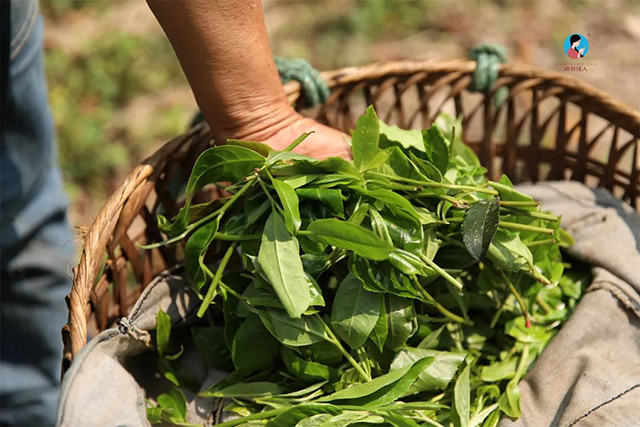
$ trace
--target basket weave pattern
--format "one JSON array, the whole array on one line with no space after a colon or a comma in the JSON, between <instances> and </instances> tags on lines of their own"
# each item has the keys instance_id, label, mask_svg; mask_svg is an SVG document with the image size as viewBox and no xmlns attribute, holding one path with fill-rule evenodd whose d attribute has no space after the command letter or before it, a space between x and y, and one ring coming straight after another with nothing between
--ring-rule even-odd
<instances>
[{"instance_id":1,"label":"basket weave pattern","mask_svg":"<svg viewBox=\"0 0 640 427\"><path fill-rule=\"evenodd\" d=\"M324 105L306 113L331 126L348 132L367 105L373 104L382 120L405 128L430 126L441 111L462 118L463 140L478 153L491 178L496 179L504 172L515 182L571 179L606 188L637 209L640 202L639 164L640 114L571 76L549 71L503 65L493 91L486 94L472 94L467 91L476 63L469 61L432 62L426 61L400 61L323 73L333 93ZM174 190L186 182L197 156L213 143L207 124L201 124L184 135L170 141L138 166L107 201L87 233L79 265L74 270L73 288L67 299L69 319L62 332L64 345L63 373L69 368L75 354L86 344L87 337L112 326L114 320L126 315L145 287L159 272L182 262L182 245L168 246L143 252L135 246L163 239L157 227L156 216L160 209L170 218L180 209ZM300 86L290 82L285 88L292 104L300 98ZM510 89L506 101L496 107L493 98L501 86ZM201 198L213 197L212 190L207 194L199 194Z\"/></svg>"}]
</instances>

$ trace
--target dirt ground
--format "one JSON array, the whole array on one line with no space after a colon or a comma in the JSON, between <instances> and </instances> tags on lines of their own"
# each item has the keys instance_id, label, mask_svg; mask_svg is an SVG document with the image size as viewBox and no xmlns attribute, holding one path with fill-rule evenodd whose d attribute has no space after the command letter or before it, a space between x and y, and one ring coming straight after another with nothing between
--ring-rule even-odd
<instances>
[{"instance_id":1,"label":"dirt ground","mask_svg":"<svg viewBox=\"0 0 640 427\"><path fill-rule=\"evenodd\" d=\"M574 75L635 109L640 110L640 0L530 0L324 1L262 0L274 54L287 57L303 57L320 70L407 58L449 59L467 57L469 50L480 42L498 42L507 48L510 62L563 72L563 63L568 62L562 47L565 38L574 32L585 35L590 43L587 71L568 73ZM62 167L72 199L71 217L75 226L88 226L108 195L137 163L158 148L163 142L185 130L196 108L193 97L168 43L145 2L132 0L115 2L54 0L43 7L47 26L45 43L51 103L58 130Z\"/></svg>"}]
</instances>

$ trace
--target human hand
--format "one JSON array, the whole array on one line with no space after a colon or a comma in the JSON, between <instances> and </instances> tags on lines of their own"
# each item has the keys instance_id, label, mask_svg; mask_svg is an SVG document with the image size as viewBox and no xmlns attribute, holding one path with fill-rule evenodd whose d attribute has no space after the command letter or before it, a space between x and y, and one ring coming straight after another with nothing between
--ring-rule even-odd
<instances>
[{"instance_id":1,"label":"human hand","mask_svg":"<svg viewBox=\"0 0 640 427\"><path fill-rule=\"evenodd\" d=\"M297 138L304 133L311 133L301 144L292 151L319 159L323 159L329 157L340 157L351 160L352 156L350 145L346 141L346 135L337 130L319 123L312 119L299 116L292 123L276 132L274 135L260 142L262 142L277 150L283 150Z\"/></svg>"},{"instance_id":2,"label":"human hand","mask_svg":"<svg viewBox=\"0 0 640 427\"><path fill-rule=\"evenodd\" d=\"M292 151L319 159L324 159L328 157L340 157L350 160L352 156L350 145L346 141L346 135L337 130L319 123L312 119L301 116L291 108L282 114L274 114L273 109L261 119L254 113L255 120L251 121L243 121L247 124L236 129L230 129L217 136L220 141L232 138L261 142L277 150L283 150L304 133L312 133L299 145Z\"/></svg>"},{"instance_id":3,"label":"human hand","mask_svg":"<svg viewBox=\"0 0 640 427\"><path fill-rule=\"evenodd\" d=\"M342 133L299 115L289 104L274 62L270 48L260 0L250 1L223 0L155 1L149 0L149 5L169 38L193 90L197 102L216 140L222 143L230 138L249 140L267 143L277 149L283 149L303 133L314 132L293 151L322 159L331 156L351 157L351 151Z\"/></svg>"}]
</instances>

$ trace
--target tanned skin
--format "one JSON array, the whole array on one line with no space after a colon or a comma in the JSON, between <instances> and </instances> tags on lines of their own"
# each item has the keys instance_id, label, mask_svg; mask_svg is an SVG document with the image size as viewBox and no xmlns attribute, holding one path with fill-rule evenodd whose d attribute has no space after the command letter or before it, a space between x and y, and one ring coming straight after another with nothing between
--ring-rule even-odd
<instances>
[{"instance_id":1,"label":"tanned skin","mask_svg":"<svg viewBox=\"0 0 640 427\"><path fill-rule=\"evenodd\" d=\"M264 142L276 149L283 149L303 132L314 132L295 151L321 159L332 156L351 158L351 151L342 133L298 114L288 103L276 69L265 25L261 0L148 0L148 4L170 40L193 91L197 102L217 141L234 138Z\"/></svg>"}]
</instances>

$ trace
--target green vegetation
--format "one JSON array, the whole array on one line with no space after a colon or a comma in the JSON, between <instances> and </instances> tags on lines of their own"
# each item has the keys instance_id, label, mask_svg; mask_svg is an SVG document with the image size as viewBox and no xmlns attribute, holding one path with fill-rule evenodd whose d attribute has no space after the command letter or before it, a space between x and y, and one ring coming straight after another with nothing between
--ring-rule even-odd
<instances>
[{"instance_id":1,"label":"green vegetation","mask_svg":"<svg viewBox=\"0 0 640 427\"><path fill-rule=\"evenodd\" d=\"M167 107L155 106L149 112L145 111L144 98L149 97L149 102L158 103L156 96L166 89L178 85L184 87L186 82L169 43L163 35L159 34L149 37L123 32L108 31L75 46L71 49L60 46L47 49L46 60L46 72L49 88L49 97L57 130L61 166L72 197L83 189L99 200L103 200L113 188L142 158L151 153L151 147L183 132L193 111L190 107L171 106ZM64 15L64 3L52 2L45 11L53 16ZM90 7L85 3L69 2L67 7Z\"/></svg>"},{"instance_id":2,"label":"green vegetation","mask_svg":"<svg viewBox=\"0 0 640 427\"><path fill-rule=\"evenodd\" d=\"M172 220L158 215L158 224L168 240L145 246L145 250L185 241L186 277L202 302L196 315L205 319L192 336L204 359L214 368L230 371L230 376L200 395L231 399L225 410L240 416L219 426L336 426L372 424L399 426L496 426L502 417L520 417L520 381L572 311L590 277L587 269L567 272L559 250L573 241L560 227L560 219L539 209L537 201L515 190L506 175L497 182L488 181L476 155L463 144L453 123L441 117L446 134L436 126L422 132L403 130L380 122L371 106L358 121L352 135L353 161L336 158L317 160L290 152L309 135L303 135L281 153L259 143L236 141L206 150L197 160L185 190L185 205ZM174 387L148 406L149 420L188 426L182 389L199 391L199 384L179 367L181 349L171 338L169 316L159 311L156 338L160 369ZM190 203L199 188L224 181L230 196L200 205Z\"/></svg>"}]
</instances>

